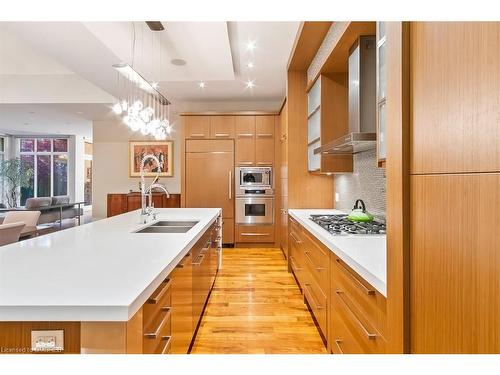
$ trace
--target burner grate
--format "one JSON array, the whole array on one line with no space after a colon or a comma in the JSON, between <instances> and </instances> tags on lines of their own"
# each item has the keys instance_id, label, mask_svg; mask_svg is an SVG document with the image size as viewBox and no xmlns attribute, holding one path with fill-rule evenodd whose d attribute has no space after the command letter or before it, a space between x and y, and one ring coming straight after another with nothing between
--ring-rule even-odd
<instances>
[{"instance_id":1,"label":"burner grate","mask_svg":"<svg viewBox=\"0 0 500 375\"><path fill-rule=\"evenodd\" d=\"M337 215L311 215L310 219L327 231L334 235L351 234L386 234L386 228L385 223L375 220L371 222L363 223L353 222L349 220L345 214L341 214Z\"/></svg>"}]
</instances>

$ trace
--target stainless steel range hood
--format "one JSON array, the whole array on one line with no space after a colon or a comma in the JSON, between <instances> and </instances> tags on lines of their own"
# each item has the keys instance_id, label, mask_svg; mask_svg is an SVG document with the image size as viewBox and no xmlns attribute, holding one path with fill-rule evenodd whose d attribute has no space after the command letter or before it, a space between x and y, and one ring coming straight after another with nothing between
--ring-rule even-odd
<instances>
[{"instance_id":1,"label":"stainless steel range hood","mask_svg":"<svg viewBox=\"0 0 500 375\"><path fill-rule=\"evenodd\" d=\"M349 133L344 136L327 143L314 150L314 154L353 154L372 149L376 147L376 53L375 36L361 36L351 48L348 62L349 96L348 104L349 112Z\"/></svg>"}]
</instances>

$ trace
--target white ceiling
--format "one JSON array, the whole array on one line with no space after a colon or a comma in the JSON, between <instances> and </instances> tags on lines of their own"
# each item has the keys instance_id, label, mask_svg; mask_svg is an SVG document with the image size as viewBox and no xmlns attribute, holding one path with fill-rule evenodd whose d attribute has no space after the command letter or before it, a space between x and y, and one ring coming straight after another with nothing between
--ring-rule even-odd
<instances>
[{"instance_id":1,"label":"white ceiling","mask_svg":"<svg viewBox=\"0 0 500 375\"><path fill-rule=\"evenodd\" d=\"M91 120L111 119L110 106L118 95L118 75L111 65L122 61L131 64L148 80L159 81L160 89L172 103L172 113L194 110L278 110L285 93L286 65L298 27L298 22L168 22L162 21L166 29L161 32L153 32L142 22L0 22L0 132L20 126L18 131L25 131L24 122L42 131L52 123L50 130L59 127L58 133L72 132L88 125ZM186 65L177 67L171 63L171 59L185 59ZM249 40L256 42L256 49L252 52L247 50L246 45ZM252 89L245 89L246 80L253 80L256 86ZM200 89L198 84L202 79L206 84L205 89ZM247 69L246 64L250 61L254 63L254 69ZM131 51L135 34L135 54Z\"/></svg>"}]
</instances>

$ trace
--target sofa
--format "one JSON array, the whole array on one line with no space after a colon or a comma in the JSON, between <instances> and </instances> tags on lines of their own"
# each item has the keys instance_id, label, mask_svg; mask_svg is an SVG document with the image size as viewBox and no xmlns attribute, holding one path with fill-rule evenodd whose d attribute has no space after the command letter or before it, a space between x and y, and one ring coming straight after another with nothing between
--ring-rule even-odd
<instances>
[{"instance_id":1,"label":"sofa","mask_svg":"<svg viewBox=\"0 0 500 375\"><path fill-rule=\"evenodd\" d=\"M41 214L39 220L39 224L43 224L57 222L60 218L60 208L56 207L52 208L49 207L70 203L70 196L53 196L55 197L50 197L28 198L24 207L28 210L40 210ZM66 219L75 218L79 215L83 214L82 208L78 214L78 207L66 207L62 209L62 219Z\"/></svg>"}]
</instances>

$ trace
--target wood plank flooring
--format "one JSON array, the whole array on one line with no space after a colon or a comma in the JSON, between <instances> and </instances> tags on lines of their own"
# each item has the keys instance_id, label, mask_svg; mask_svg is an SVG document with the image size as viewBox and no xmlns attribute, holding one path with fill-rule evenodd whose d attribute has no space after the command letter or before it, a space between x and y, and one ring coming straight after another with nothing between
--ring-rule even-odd
<instances>
[{"instance_id":1,"label":"wood plank flooring","mask_svg":"<svg viewBox=\"0 0 500 375\"><path fill-rule=\"evenodd\" d=\"M228 249L224 248L223 253L223 262L200 325L191 353L248 354L298 354L327 353L324 345L293 276L287 270L287 264L280 249L266 248L244 248Z\"/></svg>"}]
</instances>

